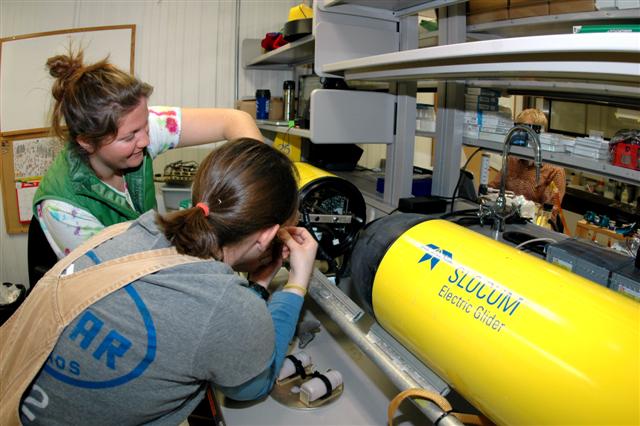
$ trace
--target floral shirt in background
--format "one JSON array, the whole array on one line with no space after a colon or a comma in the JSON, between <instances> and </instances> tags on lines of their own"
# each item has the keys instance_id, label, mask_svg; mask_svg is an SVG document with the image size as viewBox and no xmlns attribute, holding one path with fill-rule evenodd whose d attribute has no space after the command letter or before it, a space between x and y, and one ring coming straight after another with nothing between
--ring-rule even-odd
<instances>
[{"instance_id":1,"label":"floral shirt in background","mask_svg":"<svg viewBox=\"0 0 640 426\"><path fill-rule=\"evenodd\" d=\"M37 212L41 226L52 248L59 258L65 257L68 253L87 239L99 232L105 227L97 218L87 211L65 202L49 199L37 204ZM153 159L167 150L175 148L178 144L181 130L181 109L177 107L153 106L149 108L149 136L150 144L145 148ZM111 189L126 199L129 205L134 206L125 183L125 191L120 191L110 186Z\"/></svg>"}]
</instances>

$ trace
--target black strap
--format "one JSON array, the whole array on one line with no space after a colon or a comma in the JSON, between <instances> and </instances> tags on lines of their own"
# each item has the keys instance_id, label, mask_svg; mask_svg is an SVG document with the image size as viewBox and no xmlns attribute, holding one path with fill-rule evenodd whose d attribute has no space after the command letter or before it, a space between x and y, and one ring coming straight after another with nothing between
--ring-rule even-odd
<instances>
[{"instance_id":1,"label":"black strap","mask_svg":"<svg viewBox=\"0 0 640 426\"><path fill-rule=\"evenodd\" d=\"M446 411L437 418L433 424L434 426L438 426L439 422L446 417L452 413L452 410L448 410L450 411Z\"/></svg>"},{"instance_id":2,"label":"black strap","mask_svg":"<svg viewBox=\"0 0 640 426\"><path fill-rule=\"evenodd\" d=\"M319 398L320 399L325 399L330 396L333 390L332 384L331 383L329 379L324 375L318 372L319 371L314 371L311 376L311 377L318 378L323 381L326 387L327 391L324 395Z\"/></svg>"},{"instance_id":3,"label":"black strap","mask_svg":"<svg viewBox=\"0 0 640 426\"><path fill-rule=\"evenodd\" d=\"M263 299L263 300L268 301L270 294L268 290L261 285L249 280L247 283L241 283L242 286L248 288L252 290Z\"/></svg>"},{"instance_id":4,"label":"black strap","mask_svg":"<svg viewBox=\"0 0 640 426\"><path fill-rule=\"evenodd\" d=\"M290 360L294 364L295 370L297 375L300 375L303 380L307 377L306 372L303 365L302 366L302 362L293 355L289 355L285 357Z\"/></svg>"}]
</instances>

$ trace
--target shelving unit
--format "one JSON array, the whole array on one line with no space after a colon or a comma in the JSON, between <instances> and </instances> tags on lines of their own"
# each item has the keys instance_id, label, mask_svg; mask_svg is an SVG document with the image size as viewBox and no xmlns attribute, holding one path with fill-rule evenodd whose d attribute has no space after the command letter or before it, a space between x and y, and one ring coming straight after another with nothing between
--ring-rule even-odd
<instances>
[{"instance_id":1,"label":"shelving unit","mask_svg":"<svg viewBox=\"0 0 640 426\"><path fill-rule=\"evenodd\" d=\"M542 150L542 157L543 161L559 165L596 173L603 176L632 184L638 184L640 181L640 171L616 166L603 162L565 152L551 152ZM499 142L477 139L463 138L465 146L478 147L495 152L502 152L504 144ZM510 153L520 157L532 159L533 155L532 148L513 146L510 149Z\"/></svg>"},{"instance_id":2,"label":"shelving unit","mask_svg":"<svg viewBox=\"0 0 640 426\"><path fill-rule=\"evenodd\" d=\"M624 24L630 24L637 23L640 19L640 9L607 10L549 15L489 22L466 26L466 41L478 41L502 38L557 34L572 34L574 25L599 25L615 23ZM419 42L419 47L432 47L438 45L439 31L421 31Z\"/></svg>"},{"instance_id":3,"label":"shelving unit","mask_svg":"<svg viewBox=\"0 0 640 426\"><path fill-rule=\"evenodd\" d=\"M487 77L493 79L500 74L504 79L537 78L549 81L549 85L554 85L555 79L577 81L595 81L606 87L626 87L630 96L640 97L638 78L640 74L640 33L602 33L590 34L535 36L461 43L453 50L450 45L396 52L323 65L323 71L343 75L345 79L376 80L454 80Z\"/></svg>"},{"instance_id":4,"label":"shelving unit","mask_svg":"<svg viewBox=\"0 0 640 426\"><path fill-rule=\"evenodd\" d=\"M587 25L609 24L613 21L617 23L637 23L640 18L640 9L628 9L624 10L607 10L549 15L489 22L467 26L467 34L472 37L481 37L477 34L493 35L495 37L511 37L546 34L570 34L574 24Z\"/></svg>"},{"instance_id":5,"label":"shelving unit","mask_svg":"<svg viewBox=\"0 0 640 426\"><path fill-rule=\"evenodd\" d=\"M601 33L597 34L569 34L519 37L456 44L455 49L448 45L404 51L360 58L323 65L323 69L330 73L342 75L347 80L353 79L379 81L425 81L483 86L514 90L534 90L540 92L548 91L565 93L574 92L621 97L629 100L629 104L637 104L640 93L640 33ZM569 154L545 153L546 160L559 164L578 168L629 182L637 183L640 179L638 172L583 158L577 159ZM453 125L449 124L448 131L439 125L435 137L439 140L448 140L455 151L457 145L451 140L461 140L462 136L455 130L461 118L454 115ZM465 138L464 145L479 146L496 151L502 151L502 145L491 141L471 141ZM612 15L622 17L621 12L580 14L585 21ZM528 19L529 24L551 21L554 17L544 17L540 19ZM436 152L435 164L442 164ZM638 10L626 12L631 15L638 14ZM438 175L434 174L434 186ZM451 186L448 182L442 187ZM449 181L452 176L445 176Z\"/></svg>"},{"instance_id":6,"label":"shelving unit","mask_svg":"<svg viewBox=\"0 0 640 426\"><path fill-rule=\"evenodd\" d=\"M437 132L416 130L415 134L417 135L415 136L419 136L431 138L436 138L437 136Z\"/></svg>"},{"instance_id":7,"label":"shelving unit","mask_svg":"<svg viewBox=\"0 0 640 426\"><path fill-rule=\"evenodd\" d=\"M390 11L397 15L405 15L415 13L421 10L438 8L466 2L466 0L377 0L373 1L369 0L326 0L324 7L328 8L342 5L361 6L368 8L379 9Z\"/></svg>"},{"instance_id":8,"label":"shelving unit","mask_svg":"<svg viewBox=\"0 0 640 426\"><path fill-rule=\"evenodd\" d=\"M268 53L261 53L259 39L243 40L243 64L245 69L280 70L295 69L298 65L323 62L330 58L336 60L398 50L400 43L398 25L404 18L396 16L388 10L363 6L346 2L320 2L315 3L326 3L331 12L326 12L314 3L314 25L313 34ZM314 143L373 143L384 144L391 148L402 138L394 133L398 103L397 87L390 88L390 84L365 82L361 85L354 81L358 89L350 92L324 89L312 92L310 102L310 129L290 129L285 126L276 126L271 123L258 123L259 128L269 133L287 133L307 138ZM393 167L389 167L388 190L384 196L375 193L375 183L370 199L382 212L390 212L394 207L394 197L390 194L399 192L390 176ZM407 99L414 99L413 104L405 108L415 109L415 91ZM389 3L406 6L408 1ZM343 49L346 40L351 48ZM394 157L401 159L405 157L404 153ZM423 0L410 3L423 4ZM384 198L382 206L378 198ZM413 138L415 127L410 133ZM401 163L396 170L403 168ZM408 120L415 122L415 117ZM418 47L411 44L410 48Z\"/></svg>"},{"instance_id":9,"label":"shelving unit","mask_svg":"<svg viewBox=\"0 0 640 426\"><path fill-rule=\"evenodd\" d=\"M545 93L558 94L568 100L572 100L574 94L589 94L609 98L615 98L617 104L634 105L638 105L637 87L626 85L612 85L605 81L601 82L587 81L562 81L530 80L522 79L500 80L487 78L485 79L465 79L466 85L476 87L483 87L500 89L504 89L513 92L533 92L543 94Z\"/></svg>"},{"instance_id":10,"label":"shelving unit","mask_svg":"<svg viewBox=\"0 0 640 426\"><path fill-rule=\"evenodd\" d=\"M318 0L314 14L322 25L316 26L312 40L301 40L286 50L259 56L246 63L250 68L276 66L273 62L301 58L287 51L303 49L306 62L313 61L317 70L328 75L342 76L349 82L386 82L397 97L396 130L394 143L388 147L386 180L388 193L383 197L388 210L393 207L399 197L408 195L412 177L407 175L413 160L413 138L420 135L444 142L436 146L434 162L441 170L434 170L434 190L437 195L448 195L458 177L455 169L463 145L480 147L501 153L501 143L464 138L460 130L464 103L457 103L466 85L539 93L552 92L561 98L571 92L628 101L629 106L637 105L640 98L640 33L570 34L573 24L636 23L640 17L640 9L612 10L551 15L471 25L466 25L464 0L382 0L374 2L366 0ZM331 32L333 23L349 27L348 31L356 31L360 26L349 25L368 21L396 21L399 28L399 50L368 56L358 43L364 42L346 37L339 43L329 44L339 58L349 58L328 63L324 55L320 61L311 51L327 41L323 32ZM574 167L632 183L640 181L639 172L562 153L544 153L545 160L556 164ZM415 130L415 87L436 87L443 104L438 107L437 132L423 132ZM439 31L428 33L431 40L438 38L439 46L418 48L418 30L409 23L419 10L439 8ZM305 130L290 130L294 134L310 137ZM370 28L377 30L386 25L378 23ZM270 131L288 130L277 128L264 128ZM516 154L527 154L514 148ZM468 43L469 39L484 39Z\"/></svg>"},{"instance_id":11,"label":"shelving unit","mask_svg":"<svg viewBox=\"0 0 640 426\"><path fill-rule=\"evenodd\" d=\"M287 70L303 64L307 64L313 62L315 41L313 34L311 34L293 42L287 44L279 48L266 53L262 53L259 39L249 39L243 40L243 63L245 68L250 69L277 70Z\"/></svg>"},{"instance_id":12,"label":"shelving unit","mask_svg":"<svg viewBox=\"0 0 640 426\"><path fill-rule=\"evenodd\" d=\"M436 46L438 43L438 31L429 31L420 36L419 41L419 47L423 48L424 47L429 47Z\"/></svg>"}]
</instances>

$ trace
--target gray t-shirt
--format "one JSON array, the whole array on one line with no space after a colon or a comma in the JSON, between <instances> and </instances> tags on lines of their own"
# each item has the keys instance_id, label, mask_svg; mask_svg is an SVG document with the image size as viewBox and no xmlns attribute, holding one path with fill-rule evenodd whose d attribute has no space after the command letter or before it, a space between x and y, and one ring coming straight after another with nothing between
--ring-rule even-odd
<instances>
[{"instance_id":1,"label":"gray t-shirt","mask_svg":"<svg viewBox=\"0 0 640 426\"><path fill-rule=\"evenodd\" d=\"M21 405L21 420L27 425L115 424L122 425L148 423L174 425L185 419L202 398L208 382L227 387L237 386L262 373L270 364L274 351L274 326L266 304L250 290L240 285L243 281L228 265L214 260L170 268L145 277L101 299L79 315L64 331L45 365L36 378ZM148 212L140 217L127 232L103 244L93 251L103 261L141 251L167 247L169 243L154 223L154 212ZM75 262L75 272L94 265L93 261L86 256Z\"/></svg>"}]
</instances>

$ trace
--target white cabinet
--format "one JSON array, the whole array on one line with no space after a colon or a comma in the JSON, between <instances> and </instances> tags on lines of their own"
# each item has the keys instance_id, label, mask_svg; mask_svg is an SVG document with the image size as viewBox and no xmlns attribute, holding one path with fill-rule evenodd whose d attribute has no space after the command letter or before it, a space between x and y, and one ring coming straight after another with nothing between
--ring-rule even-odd
<instances>
[{"instance_id":1,"label":"white cabinet","mask_svg":"<svg viewBox=\"0 0 640 426\"><path fill-rule=\"evenodd\" d=\"M393 119L395 104L395 97L387 93L369 92L365 91L357 92L347 90L317 89L311 93L310 106L311 115L310 120L310 139L315 143L378 143L387 144L393 142L394 132Z\"/></svg>"},{"instance_id":2,"label":"white cabinet","mask_svg":"<svg viewBox=\"0 0 640 426\"><path fill-rule=\"evenodd\" d=\"M314 2L314 12L313 33L316 38L314 68L316 74L322 77L342 77L324 70L324 64L363 57L399 51L399 35L397 27L398 18L386 11L378 11L361 16L368 8L353 11L350 7L346 11L342 7L326 7L326 1L318 0Z\"/></svg>"}]
</instances>

